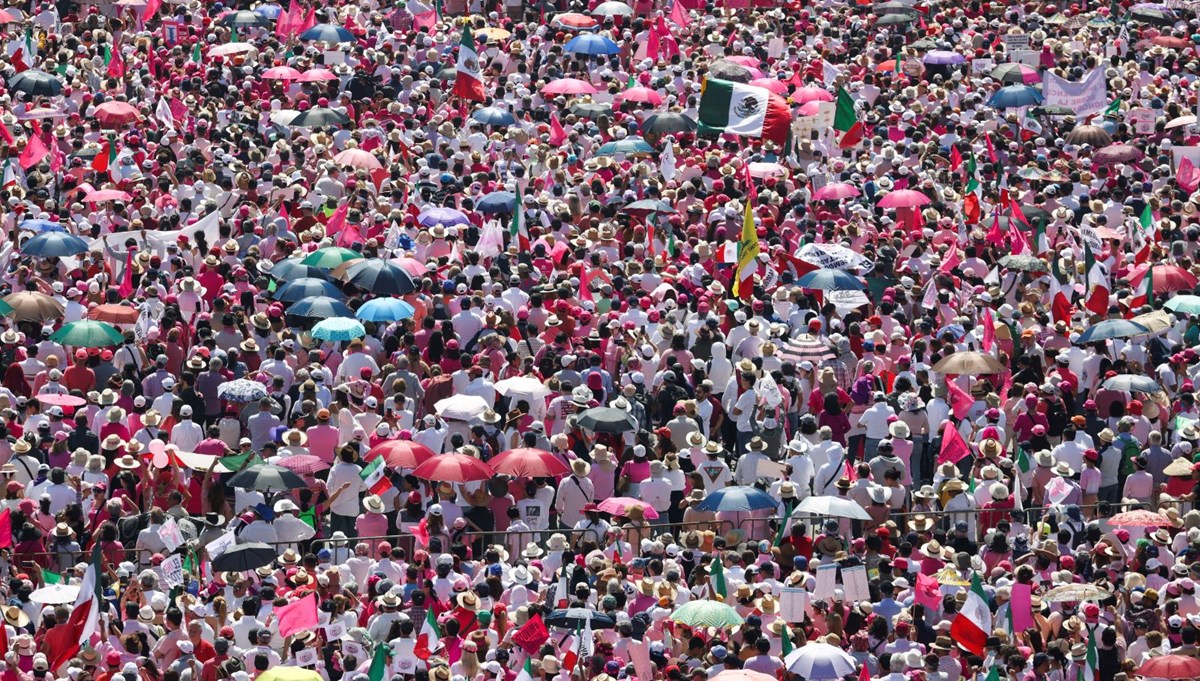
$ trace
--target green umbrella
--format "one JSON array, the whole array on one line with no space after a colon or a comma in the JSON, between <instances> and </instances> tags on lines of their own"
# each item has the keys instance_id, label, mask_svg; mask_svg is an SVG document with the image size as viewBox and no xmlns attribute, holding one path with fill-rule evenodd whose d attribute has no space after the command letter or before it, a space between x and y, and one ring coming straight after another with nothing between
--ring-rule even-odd
<instances>
[{"instance_id":1,"label":"green umbrella","mask_svg":"<svg viewBox=\"0 0 1200 681\"><path fill-rule=\"evenodd\" d=\"M301 265L307 265L327 269L332 269L349 260L363 258L362 254L349 249L338 247L327 247L316 250L301 261Z\"/></svg>"},{"instance_id":2,"label":"green umbrella","mask_svg":"<svg viewBox=\"0 0 1200 681\"><path fill-rule=\"evenodd\" d=\"M721 602L709 600L692 600L678 608L671 616L672 620L693 627L735 627L741 625L744 621L734 608L727 604Z\"/></svg>"},{"instance_id":3,"label":"green umbrella","mask_svg":"<svg viewBox=\"0 0 1200 681\"><path fill-rule=\"evenodd\" d=\"M1200 314L1200 296L1186 294L1176 296L1165 303L1164 307L1168 310L1185 314L1195 315Z\"/></svg>"},{"instance_id":4,"label":"green umbrella","mask_svg":"<svg viewBox=\"0 0 1200 681\"><path fill-rule=\"evenodd\" d=\"M108 323L90 320L82 320L66 324L52 335L50 339L67 346L91 348L119 345L124 342L122 333Z\"/></svg>"}]
</instances>

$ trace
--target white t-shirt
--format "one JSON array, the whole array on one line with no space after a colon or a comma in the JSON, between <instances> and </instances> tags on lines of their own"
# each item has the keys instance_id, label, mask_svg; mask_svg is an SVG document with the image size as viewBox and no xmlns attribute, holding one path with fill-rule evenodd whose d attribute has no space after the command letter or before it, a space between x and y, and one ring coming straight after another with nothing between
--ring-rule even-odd
<instances>
[{"instance_id":1,"label":"white t-shirt","mask_svg":"<svg viewBox=\"0 0 1200 681\"><path fill-rule=\"evenodd\" d=\"M735 403L735 409L741 410L736 419L737 432L748 432L752 431L752 422L757 395L755 390L751 387L738 397Z\"/></svg>"}]
</instances>

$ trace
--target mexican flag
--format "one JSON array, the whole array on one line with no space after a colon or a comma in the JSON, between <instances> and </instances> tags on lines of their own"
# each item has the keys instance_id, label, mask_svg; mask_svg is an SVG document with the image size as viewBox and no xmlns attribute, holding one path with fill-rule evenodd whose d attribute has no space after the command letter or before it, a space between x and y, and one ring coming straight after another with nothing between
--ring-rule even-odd
<instances>
[{"instance_id":1,"label":"mexican flag","mask_svg":"<svg viewBox=\"0 0 1200 681\"><path fill-rule=\"evenodd\" d=\"M966 170L967 184L964 191L963 206L963 216L965 224L977 224L981 221L982 213L981 199L982 195L982 188L977 176L977 165L974 153L970 151L965 166Z\"/></svg>"},{"instance_id":2,"label":"mexican flag","mask_svg":"<svg viewBox=\"0 0 1200 681\"><path fill-rule=\"evenodd\" d=\"M93 159L91 163L91 168L98 173L110 173L110 169L116 165L117 157L117 149L112 139L102 143L101 150Z\"/></svg>"},{"instance_id":3,"label":"mexican flag","mask_svg":"<svg viewBox=\"0 0 1200 681\"><path fill-rule=\"evenodd\" d=\"M1041 256L1050 252L1050 247L1045 226L1045 220L1038 220L1035 230L1035 234L1033 246L1035 255Z\"/></svg>"},{"instance_id":4,"label":"mexican flag","mask_svg":"<svg viewBox=\"0 0 1200 681\"><path fill-rule=\"evenodd\" d=\"M1069 324L1072 310L1072 301L1060 281L1058 275L1057 258L1052 258L1052 271L1048 274L1049 284L1047 296L1051 303L1051 308L1054 321L1062 321Z\"/></svg>"},{"instance_id":5,"label":"mexican flag","mask_svg":"<svg viewBox=\"0 0 1200 681\"><path fill-rule=\"evenodd\" d=\"M84 643L90 643L91 636L99 632L99 622L101 611L105 607L100 576L102 571L100 546L98 542L92 551L91 558L82 581L78 597L67 621L54 627L45 634L49 650L58 651L51 663L51 671L57 670L78 653Z\"/></svg>"},{"instance_id":6,"label":"mexican flag","mask_svg":"<svg viewBox=\"0 0 1200 681\"><path fill-rule=\"evenodd\" d=\"M372 461L360 472L360 476L364 484L368 489L370 494L381 494L390 488L391 484L390 479L386 476L387 468L384 461L384 457L381 454Z\"/></svg>"},{"instance_id":7,"label":"mexican flag","mask_svg":"<svg viewBox=\"0 0 1200 681\"><path fill-rule=\"evenodd\" d=\"M1143 264L1150 259L1152 244L1157 241L1157 231L1151 207L1147 202L1136 224L1131 221L1127 221L1127 229L1132 251L1135 255L1135 264Z\"/></svg>"},{"instance_id":8,"label":"mexican flag","mask_svg":"<svg viewBox=\"0 0 1200 681\"><path fill-rule=\"evenodd\" d=\"M368 672L368 677L369 681L383 681L388 675L388 664L391 652L388 644L384 642L379 642L374 652Z\"/></svg>"},{"instance_id":9,"label":"mexican flag","mask_svg":"<svg viewBox=\"0 0 1200 681\"><path fill-rule=\"evenodd\" d=\"M751 202L748 196L744 213L743 228L738 249L738 258L736 275L732 286L734 295L747 299L751 297L754 288L753 278L758 268L758 257L760 250Z\"/></svg>"},{"instance_id":10,"label":"mexican flag","mask_svg":"<svg viewBox=\"0 0 1200 681\"><path fill-rule=\"evenodd\" d=\"M1154 295L1153 296L1154 277L1153 266L1146 266L1139 280L1131 281L1136 291L1136 295L1131 300L1130 305L1135 308L1144 305L1153 305Z\"/></svg>"},{"instance_id":11,"label":"mexican flag","mask_svg":"<svg viewBox=\"0 0 1200 681\"><path fill-rule=\"evenodd\" d=\"M710 78L705 81L699 105L699 124L715 131L744 137L759 138L782 144L786 142L790 131L791 113L786 101L765 88Z\"/></svg>"},{"instance_id":12,"label":"mexican flag","mask_svg":"<svg viewBox=\"0 0 1200 681\"><path fill-rule=\"evenodd\" d=\"M44 568L40 568L42 581L45 585L58 584L63 583L63 578L60 574L48 571Z\"/></svg>"},{"instance_id":13,"label":"mexican flag","mask_svg":"<svg viewBox=\"0 0 1200 681\"><path fill-rule=\"evenodd\" d=\"M466 25L463 29L456 65L456 74L452 94L471 101L481 101L485 99L481 68L470 26Z\"/></svg>"},{"instance_id":14,"label":"mexican flag","mask_svg":"<svg viewBox=\"0 0 1200 681\"><path fill-rule=\"evenodd\" d=\"M530 248L530 237L526 223L526 217L524 208L522 191L519 185L516 188L516 199L514 211L510 225L510 235L512 239L512 244L516 245L520 252L527 252Z\"/></svg>"},{"instance_id":15,"label":"mexican flag","mask_svg":"<svg viewBox=\"0 0 1200 681\"><path fill-rule=\"evenodd\" d=\"M1095 681L1098 667L1098 653L1095 638L1095 631L1091 630L1088 634L1087 651L1084 663L1077 665L1077 672L1075 681Z\"/></svg>"},{"instance_id":16,"label":"mexican flag","mask_svg":"<svg viewBox=\"0 0 1200 681\"><path fill-rule=\"evenodd\" d=\"M532 673L531 658L527 656L525 662L520 672L514 681L533 681Z\"/></svg>"},{"instance_id":17,"label":"mexican flag","mask_svg":"<svg viewBox=\"0 0 1200 681\"><path fill-rule=\"evenodd\" d=\"M714 592L721 595L724 598L728 598L728 591L722 561L720 555L716 555L712 560L710 568L710 583Z\"/></svg>"},{"instance_id":18,"label":"mexican flag","mask_svg":"<svg viewBox=\"0 0 1200 681\"><path fill-rule=\"evenodd\" d=\"M986 639L992 630L992 614L987 603L987 598L978 575L974 575L965 602L951 624L951 636L960 647L983 658Z\"/></svg>"},{"instance_id":19,"label":"mexican flag","mask_svg":"<svg viewBox=\"0 0 1200 681\"><path fill-rule=\"evenodd\" d=\"M845 133L839 143L839 148L847 148L855 145L864 137L864 127L857 116L853 99L844 88L839 88L837 94L835 116L833 124L834 130Z\"/></svg>"},{"instance_id":20,"label":"mexican flag","mask_svg":"<svg viewBox=\"0 0 1200 681\"><path fill-rule=\"evenodd\" d=\"M427 610L425 619L420 630L414 652L417 657L423 660L428 660L432 655L440 646L440 637L438 625L432 608Z\"/></svg>"},{"instance_id":21,"label":"mexican flag","mask_svg":"<svg viewBox=\"0 0 1200 681\"><path fill-rule=\"evenodd\" d=\"M1108 270L1104 264L1096 259L1090 247L1085 244L1085 257L1086 289L1087 293L1085 307L1096 315L1106 315L1108 311L1110 294Z\"/></svg>"}]
</instances>

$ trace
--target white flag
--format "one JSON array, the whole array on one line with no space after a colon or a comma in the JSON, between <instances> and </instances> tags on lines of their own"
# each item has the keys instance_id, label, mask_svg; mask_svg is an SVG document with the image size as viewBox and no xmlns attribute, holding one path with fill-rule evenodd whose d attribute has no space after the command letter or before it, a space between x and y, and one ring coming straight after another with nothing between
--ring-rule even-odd
<instances>
[{"instance_id":1,"label":"white flag","mask_svg":"<svg viewBox=\"0 0 1200 681\"><path fill-rule=\"evenodd\" d=\"M669 182L673 180L677 173L675 156L673 152L673 143L668 142L660 156L660 171L663 177Z\"/></svg>"},{"instance_id":2,"label":"white flag","mask_svg":"<svg viewBox=\"0 0 1200 681\"><path fill-rule=\"evenodd\" d=\"M822 60L822 67L823 81L825 85L832 85L841 74L841 71L826 60Z\"/></svg>"},{"instance_id":3,"label":"white flag","mask_svg":"<svg viewBox=\"0 0 1200 681\"><path fill-rule=\"evenodd\" d=\"M161 97L155 110L155 118L162 123L165 127L173 132L175 131L173 114L170 108L168 97Z\"/></svg>"}]
</instances>

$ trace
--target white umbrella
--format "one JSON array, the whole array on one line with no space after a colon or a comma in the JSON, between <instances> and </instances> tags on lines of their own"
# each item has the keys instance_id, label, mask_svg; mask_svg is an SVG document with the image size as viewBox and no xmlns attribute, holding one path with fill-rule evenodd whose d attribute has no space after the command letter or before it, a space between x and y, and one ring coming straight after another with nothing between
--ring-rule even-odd
<instances>
[{"instance_id":1,"label":"white umbrella","mask_svg":"<svg viewBox=\"0 0 1200 681\"><path fill-rule=\"evenodd\" d=\"M281 109L270 114L269 119L275 124L283 126L290 126L292 122L301 112L294 109Z\"/></svg>"},{"instance_id":2,"label":"white umbrella","mask_svg":"<svg viewBox=\"0 0 1200 681\"><path fill-rule=\"evenodd\" d=\"M859 504L849 499L829 496L811 496L802 501L792 515L801 515L806 514L818 516L828 516L862 520L870 520L871 518Z\"/></svg>"},{"instance_id":3,"label":"white umbrella","mask_svg":"<svg viewBox=\"0 0 1200 681\"><path fill-rule=\"evenodd\" d=\"M473 395L455 395L439 401L435 404L435 412L443 418L469 421L480 415L491 406L481 397Z\"/></svg>"},{"instance_id":4,"label":"white umbrella","mask_svg":"<svg viewBox=\"0 0 1200 681\"><path fill-rule=\"evenodd\" d=\"M40 603L50 605L62 604L75 602L78 597L80 589L79 585L52 584L38 589L34 591L30 594L30 600Z\"/></svg>"},{"instance_id":5,"label":"white umbrella","mask_svg":"<svg viewBox=\"0 0 1200 681\"><path fill-rule=\"evenodd\" d=\"M510 397L514 395L527 396L539 399L547 396L552 392L539 379L528 376L518 376L502 380L494 384L494 388L499 394Z\"/></svg>"},{"instance_id":6,"label":"white umbrella","mask_svg":"<svg viewBox=\"0 0 1200 681\"><path fill-rule=\"evenodd\" d=\"M838 647L829 644L809 642L784 657L784 664L789 671L803 677L808 681L832 681L855 673L858 665L855 659Z\"/></svg>"}]
</instances>

